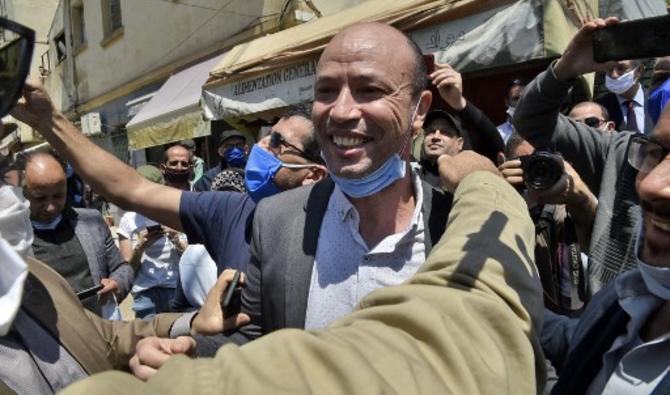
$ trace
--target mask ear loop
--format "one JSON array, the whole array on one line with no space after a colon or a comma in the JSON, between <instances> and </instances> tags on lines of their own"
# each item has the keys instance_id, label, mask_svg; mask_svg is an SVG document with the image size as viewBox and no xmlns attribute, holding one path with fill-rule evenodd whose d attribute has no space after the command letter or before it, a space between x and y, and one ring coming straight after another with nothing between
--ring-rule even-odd
<instances>
[{"instance_id":1,"label":"mask ear loop","mask_svg":"<svg viewBox=\"0 0 670 395\"><path fill-rule=\"evenodd\" d=\"M407 147L411 138L412 134L411 132L412 128L412 125L415 120L416 116L418 112L418 108L420 103L420 98L416 105L408 127L407 134L400 149L397 154L401 156L404 151Z\"/></svg>"}]
</instances>

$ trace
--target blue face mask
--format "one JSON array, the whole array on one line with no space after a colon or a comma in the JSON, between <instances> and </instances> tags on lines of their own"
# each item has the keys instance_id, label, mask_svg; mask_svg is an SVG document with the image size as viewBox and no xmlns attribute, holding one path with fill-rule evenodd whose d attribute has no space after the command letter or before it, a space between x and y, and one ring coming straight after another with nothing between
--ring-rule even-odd
<instances>
[{"instance_id":1,"label":"blue face mask","mask_svg":"<svg viewBox=\"0 0 670 395\"><path fill-rule=\"evenodd\" d=\"M43 223L31 220L32 225L35 230L54 230L62 220L62 216L60 213L55 219L48 223Z\"/></svg>"},{"instance_id":2,"label":"blue face mask","mask_svg":"<svg viewBox=\"0 0 670 395\"><path fill-rule=\"evenodd\" d=\"M230 147L224 151L224 159L227 164L232 167L242 168L245 166L246 160L245 154L243 149L236 147Z\"/></svg>"},{"instance_id":3,"label":"blue face mask","mask_svg":"<svg viewBox=\"0 0 670 395\"><path fill-rule=\"evenodd\" d=\"M331 173L330 176L342 191L347 195L354 198L360 198L372 195L382 190L394 182L405 177L407 164L397 153L391 156L383 165L372 173L362 178L356 179L352 179L336 176Z\"/></svg>"},{"instance_id":4,"label":"blue face mask","mask_svg":"<svg viewBox=\"0 0 670 395\"><path fill-rule=\"evenodd\" d=\"M405 177L406 173L407 165L406 161L402 159L398 153L394 153L382 166L370 174L362 178L354 179L341 177L330 173L330 177L347 196L354 198L360 198L370 196L377 193L390 185L396 181ZM402 153L406 147L408 142L411 137L411 128L416 116L418 109L419 103L417 103L409 124L407 132L407 137L399 152Z\"/></svg>"},{"instance_id":5,"label":"blue face mask","mask_svg":"<svg viewBox=\"0 0 670 395\"><path fill-rule=\"evenodd\" d=\"M245 169L245 183L247 192L254 202L258 203L262 199L266 197L271 196L280 192L279 188L274 184L273 179L276 174L282 166L282 162L269 152L260 147L254 145L249 156Z\"/></svg>"}]
</instances>

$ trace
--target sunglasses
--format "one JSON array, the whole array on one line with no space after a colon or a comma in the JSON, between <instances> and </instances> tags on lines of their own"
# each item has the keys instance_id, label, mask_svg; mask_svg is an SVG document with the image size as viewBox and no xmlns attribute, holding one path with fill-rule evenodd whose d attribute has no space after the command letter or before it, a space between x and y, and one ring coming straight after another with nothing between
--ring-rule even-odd
<instances>
[{"instance_id":1,"label":"sunglasses","mask_svg":"<svg viewBox=\"0 0 670 395\"><path fill-rule=\"evenodd\" d=\"M24 26L9 20L0 17L0 118L8 113L15 104L21 95L24 83L29 71L34 45L35 35L34 31Z\"/></svg>"},{"instance_id":2,"label":"sunglasses","mask_svg":"<svg viewBox=\"0 0 670 395\"><path fill-rule=\"evenodd\" d=\"M577 122L580 122L585 124L591 127L597 128L601 126L602 124L606 122L604 119L601 119L597 117L588 117L582 120L577 120Z\"/></svg>"},{"instance_id":3,"label":"sunglasses","mask_svg":"<svg viewBox=\"0 0 670 395\"><path fill-rule=\"evenodd\" d=\"M628 161L631 166L637 170L644 173L649 173L670 153L670 149L663 146L652 138L639 136L641 137L634 137L631 142L628 153Z\"/></svg>"},{"instance_id":4,"label":"sunglasses","mask_svg":"<svg viewBox=\"0 0 670 395\"><path fill-rule=\"evenodd\" d=\"M289 148L297 153L302 157L312 162L321 164L322 162L321 158L316 158L303 150L285 140L282 135L275 131L270 132L270 138L269 147L273 149L278 149L281 145ZM284 167L289 167L288 165Z\"/></svg>"}]
</instances>

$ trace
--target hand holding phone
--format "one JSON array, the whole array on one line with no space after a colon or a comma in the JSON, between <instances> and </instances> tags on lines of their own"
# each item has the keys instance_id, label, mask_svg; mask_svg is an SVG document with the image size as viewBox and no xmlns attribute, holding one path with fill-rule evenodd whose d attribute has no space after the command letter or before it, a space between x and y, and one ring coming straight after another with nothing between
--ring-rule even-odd
<instances>
[{"instance_id":1,"label":"hand holding phone","mask_svg":"<svg viewBox=\"0 0 670 395\"><path fill-rule=\"evenodd\" d=\"M222 306L221 306L224 318L232 317L234 315L239 313L241 309L241 292L242 288L239 284L241 273L240 271L236 271L231 282L229 284L223 299L222 302Z\"/></svg>"},{"instance_id":2,"label":"hand holding phone","mask_svg":"<svg viewBox=\"0 0 670 395\"><path fill-rule=\"evenodd\" d=\"M103 287L102 283L94 286L80 291L76 293L76 295L80 301L82 301L96 295Z\"/></svg>"}]
</instances>

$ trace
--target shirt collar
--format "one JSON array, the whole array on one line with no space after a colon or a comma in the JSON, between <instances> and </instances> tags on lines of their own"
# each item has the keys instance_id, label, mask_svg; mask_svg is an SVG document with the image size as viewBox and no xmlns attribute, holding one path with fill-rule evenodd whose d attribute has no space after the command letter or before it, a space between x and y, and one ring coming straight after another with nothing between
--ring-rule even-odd
<instances>
[{"instance_id":1,"label":"shirt collar","mask_svg":"<svg viewBox=\"0 0 670 395\"><path fill-rule=\"evenodd\" d=\"M639 87L633 99L633 102L637 105L643 107L644 105L644 95L643 88L640 84ZM619 95L615 95L621 107L622 106L625 105L623 104L629 100L624 97Z\"/></svg>"}]
</instances>

